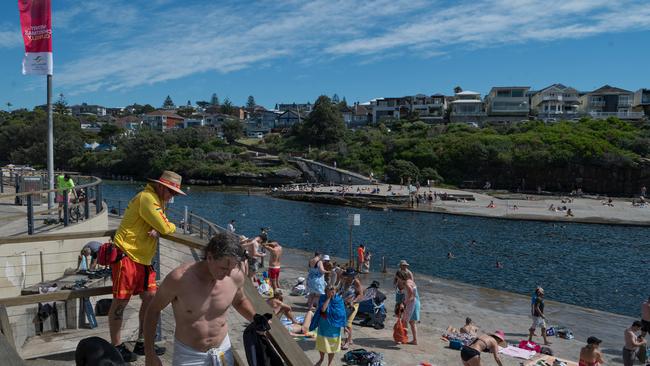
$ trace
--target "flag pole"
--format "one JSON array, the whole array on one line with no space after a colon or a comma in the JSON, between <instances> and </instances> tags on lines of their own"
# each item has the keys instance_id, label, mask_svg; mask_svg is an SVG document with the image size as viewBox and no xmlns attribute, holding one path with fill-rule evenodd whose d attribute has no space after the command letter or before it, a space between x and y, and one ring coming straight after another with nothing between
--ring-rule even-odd
<instances>
[{"instance_id":1,"label":"flag pole","mask_svg":"<svg viewBox=\"0 0 650 366\"><path fill-rule=\"evenodd\" d=\"M48 190L54 190L54 155L53 146L54 142L53 135L53 125L52 102L52 74L47 74L47 110L48 130L47 143L48 141L47 152L48 183ZM50 191L48 194L48 210L52 209L54 205L54 192Z\"/></svg>"}]
</instances>

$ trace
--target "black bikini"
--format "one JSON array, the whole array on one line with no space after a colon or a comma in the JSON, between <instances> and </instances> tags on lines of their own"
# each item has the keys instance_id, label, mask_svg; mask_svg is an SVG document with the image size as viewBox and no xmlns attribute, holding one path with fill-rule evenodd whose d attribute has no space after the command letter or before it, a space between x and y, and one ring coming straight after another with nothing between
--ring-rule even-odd
<instances>
[{"instance_id":1,"label":"black bikini","mask_svg":"<svg viewBox=\"0 0 650 366\"><path fill-rule=\"evenodd\" d=\"M484 343L486 342L477 338L475 341L470 344L470 346L464 346L463 347L460 352L461 360L466 362L473 358L477 356L481 357L480 356L481 351L475 349L470 347L472 345L477 342L479 341L483 342L486 346L483 350L483 351L487 351L488 349L487 344Z\"/></svg>"}]
</instances>

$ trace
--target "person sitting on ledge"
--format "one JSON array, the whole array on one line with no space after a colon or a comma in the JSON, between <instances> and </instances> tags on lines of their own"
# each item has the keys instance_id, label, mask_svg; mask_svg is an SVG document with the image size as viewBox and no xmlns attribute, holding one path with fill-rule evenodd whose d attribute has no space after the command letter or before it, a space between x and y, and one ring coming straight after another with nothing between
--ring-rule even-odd
<instances>
[{"instance_id":1,"label":"person sitting on ledge","mask_svg":"<svg viewBox=\"0 0 650 366\"><path fill-rule=\"evenodd\" d=\"M487 207L488 208L496 208L496 204L495 206L494 201L490 201L490 202Z\"/></svg>"},{"instance_id":2,"label":"person sitting on ledge","mask_svg":"<svg viewBox=\"0 0 650 366\"><path fill-rule=\"evenodd\" d=\"M467 317L464 326L460 328L460 333L470 334L468 335L476 336L479 330L479 328L475 325L474 324L471 318Z\"/></svg>"},{"instance_id":3,"label":"person sitting on ledge","mask_svg":"<svg viewBox=\"0 0 650 366\"><path fill-rule=\"evenodd\" d=\"M570 208L567 210L566 217L572 217L574 216L572 211Z\"/></svg>"}]
</instances>

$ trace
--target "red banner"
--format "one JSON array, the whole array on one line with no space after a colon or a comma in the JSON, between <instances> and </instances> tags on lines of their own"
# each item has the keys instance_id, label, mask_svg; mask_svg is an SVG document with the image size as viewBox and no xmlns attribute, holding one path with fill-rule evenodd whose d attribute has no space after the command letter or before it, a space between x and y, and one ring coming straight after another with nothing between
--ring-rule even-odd
<instances>
[{"instance_id":1,"label":"red banner","mask_svg":"<svg viewBox=\"0 0 650 366\"><path fill-rule=\"evenodd\" d=\"M51 0L18 0L18 4L20 13L21 26L25 47L25 56L23 62L23 74L32 74L43 75L52 74L53 69L52 52Z\"/></svg>"}]
</instances>

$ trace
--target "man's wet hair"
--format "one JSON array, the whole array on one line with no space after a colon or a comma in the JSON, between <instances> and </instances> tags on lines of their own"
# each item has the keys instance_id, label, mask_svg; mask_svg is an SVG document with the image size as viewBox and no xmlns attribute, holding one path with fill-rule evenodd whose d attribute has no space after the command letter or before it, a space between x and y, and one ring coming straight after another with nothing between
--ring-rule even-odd
<instances>
[{"instance_id":1,"label":"man's wet hair","mask_svg":"<svg viewBox=\"0 0 650 366\"><path fill-rule=\"evenodd\" d=\"M225 232L218 233L212 237L205 249L204 254L204 261L210 255L212 259L217 260L226 257L234 257L240 262L244 261L247 257L246 251L240 244L239 238L235 235Z\"/></svg>"}]
</instances>

